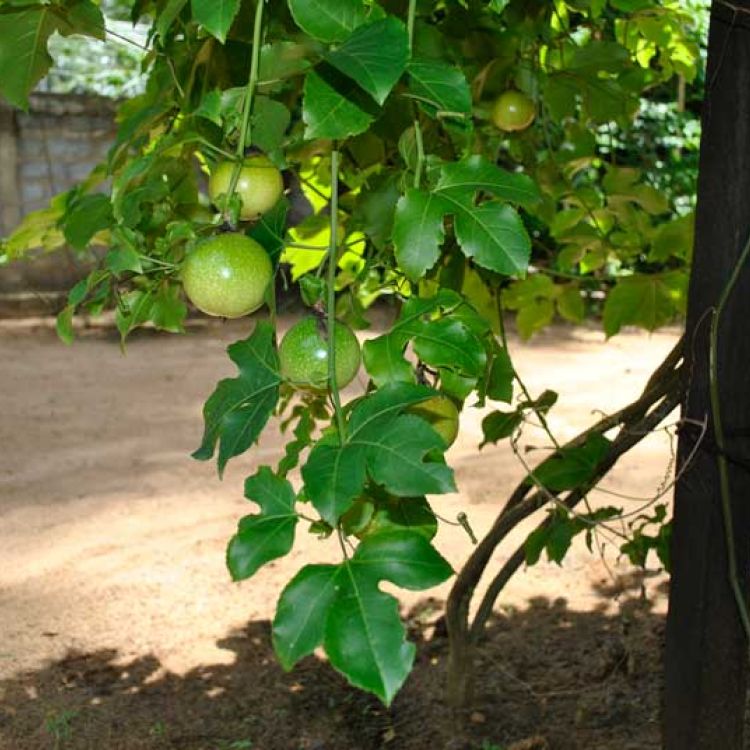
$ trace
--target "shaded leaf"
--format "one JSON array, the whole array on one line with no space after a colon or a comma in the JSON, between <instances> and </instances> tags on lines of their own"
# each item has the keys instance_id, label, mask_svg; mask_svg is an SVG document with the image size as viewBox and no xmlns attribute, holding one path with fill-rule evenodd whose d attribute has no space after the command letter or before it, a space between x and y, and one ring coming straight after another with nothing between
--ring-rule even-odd
<instances>
[{"instance_id":1,"label":"shaded leaf","mask_svg":"<svg viewBox=\"0 0 750 750\"><path fill-rule=\"evenodd\" d=\"M325 625L329 610L336 595L336 581L340 573L340 565L306 565L287 585L280 596L273 624L273 643L275 652L283 668L288 671L302 658L312 653L316 647L322 643Z\"/></svg>"},{"instance_id":2,"label":"shaded leaf","mask_svg":"<svg viewBox=\"0 0 750 750\"><path fill-rule=\"evenodd\" d=\"M596 432L590 436L585 443L579 446L568 448L563 448L534 469L533 473L535 481L551 491L560 491L574 488L580 486L590 480L594 476L598 466L608 453L611 444L609 440Z\"/></svg>"},{"instance_id":3,"label":"shaded leaf","mask_svg":"<svg viewBox=\"0 0 750 750\"><path fill-rule=\"evenodd\" d=\"M322 42L339 42L345 40L355 28L366 20L366 10L362 0L288 0L289 8L296 24L306 33Z\"/></svg>"},{"instance_id":4,"label":"shaded leaf","mask_svg":"<svg viewBox=\"0 0 750 750\"><path fill-rule=\"evenodd\" d=\"M306 127L304 135L308 138L342 139L364 132L374 119L373 107L363 100L367 96L361 93L358 97L356 84L333 69L327 70L322 65L306 74L304 86L303 117ZM332 75L331 71L336 72L336 76Z\"/></svg>"},{"instance_id":5,"label":"shaded leaf","mask_svg":"<svg viewBox=\"0 0 750 750\"><path fill-rule=\"evenodd\" d=\"M409 90L430 114L449 113L467 118L471 113L472 105L470 88L462 71L441 61L425 60L411 60L408 65L409 81Z\"/></svg>"},{"instance_id":6,"label":"shaded leaf","mask_svg":"<svg viewBox=\"0 0 750 750\"><path fill-rule=\"evenodd\" d=\"M328 63L353 80L373 97L381 106L405 70L409 52L408 37L404 25L396 18L389 16L384 19L360 26L337 48L327 53L324 58Z\"/></svg>"},{"instance_id":7,"label":"shaded leaf","mask_svg":"<svg viewBox=\"0 0 750 750\"><path fill-rule=\"evenodd\" d=\"M397 262L409 279L417 280L433 267L440 256L440 249L445 237L443 218L449 207L438 195L411 188L397 203L393 229L393 239Z\"/></svg>"},{"instance_id":8,"label":"shaded leaf","mask_svg":"<svg viewBox=\"0 0 750 750\"><path fill-rule=\"evenodd\" d=\"M240 0L191 0L191 4L193 19L203 27L223 44L226 40L227 34L240 8Z\"/></svg>"}]
</instances>

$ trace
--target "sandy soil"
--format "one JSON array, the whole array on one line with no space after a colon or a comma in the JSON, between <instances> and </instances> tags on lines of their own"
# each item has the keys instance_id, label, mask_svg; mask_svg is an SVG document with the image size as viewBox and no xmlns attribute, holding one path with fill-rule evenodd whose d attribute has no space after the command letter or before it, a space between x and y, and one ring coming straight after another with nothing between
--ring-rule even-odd
<instances>
[{"instance_id":1,"label":"sandy soil","mask_svg":"<svg viewBox=\"0 0 750 750\"><path fill-rule=\"evenodd\" d=\"M223 350L248 331L248 322L198 325L186 338L143 333L130 340L126 357L122 355L111 330L88 329L71 349L58 343L48 321L0 323L0 748L26 750L41 747L232 747L214 735L180 743L169 735L170 720L149 714L145 739L122 739L122 722L87 737L77 703L68 719L60 718L80 682L69 674L89 674L92 658L98 665L94 672L129 687L137 673L141 692L149 685L206 678L253 662L261 672L275 669L267 645L267 628L261 625L273 615L275 600L285 580L307 561L335 560L336 549L301 532L289 558L267 566L250 581L233 585L223 564L224 547L240 516L253 510L242 497L242 482L258 465L274 462L280 455L279 435L272 429L259 446L231 464L222 483L212 464L189 459L201 436L201 407L218 378L233 374ZM550 415L552 430L564 441L596 418L596 410L611 411L635 397L652 370L677 340L675 331L649 335L626 333L605 344L602 333L554 329L529 344L513 343L515 360L532 393L555 386L561 399ZM628 582L628 566L618 562L610 544L606 563L577 543L562 567L545 563L519 573L502 596L495 647L507 649L508 633L534 627L534 618L553 621L562 638L576 619L592 617L607 631L622 624L621 599L614 595ZM455 469L460 493L434 499L433 507L447 519L464 510L480 536L489 525L523 470L507 446L478 450L482 411L469 408L462 417L462 432L448 459ZM653 496L670 471L670 441L665 433L650 436L604 482L609 490L645 498ZM462 529L443 525L436 546L456 567L471 546ZM663 577L645 579L650 633L664 610ZM533 652L513 655L526 661L513 674L525 701L535 692ZM315 681L370 712L372 704L351 694L326 668L315 670ZM497 741L501 730L480 711L471 736ZM249 726L256 748L316 747L295 734L297 744L256 743L269 733ZM289 691L311 670L304 668L288 677L277 670L269 678ZM570 719L576 727L588 727L580 696L570 705ZM636 507L639 503L599 492L596 503ZM602 647L602 633L590 618L579 630ZM529 727L505 723L501 733L507 739L522 738ZM529 447L545 445L542 433L529 429L522 444ZM498 564L523 538L523 528L498 552ZM318 747L371 747L362 738ZM405 608L413 608L425 595L404 595ZM430 593L444 599L447 586ZM492 701L490 682L483 700Z\"/></svg>"}]
</instances>

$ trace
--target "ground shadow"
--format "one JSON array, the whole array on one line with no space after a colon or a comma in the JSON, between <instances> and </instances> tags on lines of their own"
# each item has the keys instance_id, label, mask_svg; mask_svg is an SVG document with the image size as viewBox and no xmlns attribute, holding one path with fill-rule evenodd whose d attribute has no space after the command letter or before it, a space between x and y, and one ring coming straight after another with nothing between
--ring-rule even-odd
<instances>
[{"instance_id":1,"label":"ground shadow","mask_svg":"<svg viewBox=\"0 0 750 750\"><path fill-rule=\"evenodd\" d=\"M551 601L539 597L522 610L510 609L493 620L480 647L476 705L462 716L452 715L443 702L447 642L437 626L440 609L428 600L408 614L410 637L420 644L414 673L390 709L347 685L326 663L310 656L288 675L278 667L271 650L269 622L253 622L218 643L235 654L235 664L201 666L182 676L166 673L154 657L146 655L125 664L114 650L70 654L45 668L0 683L0 747L4 750L45 750L52 748L79 750L326 750L471 750L484 748L526 750L647 750L658 747L658 712L663 618L652 613L645 601L625 600L618 615L570 611L563 600Z\"/></svg>"}]
</instances>

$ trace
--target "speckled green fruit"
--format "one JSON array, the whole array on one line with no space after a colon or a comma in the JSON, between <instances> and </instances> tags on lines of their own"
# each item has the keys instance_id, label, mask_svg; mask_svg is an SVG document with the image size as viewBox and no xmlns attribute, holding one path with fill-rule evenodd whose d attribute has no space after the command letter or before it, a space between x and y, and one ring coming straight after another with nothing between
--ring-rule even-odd
<instances>
[{"instance_id":1,"label":"speckled green fruit","mask_svg":"<svg viewBox=\"0 0 750 750\"><path fill-rule=\"evenodd\" d=\"M526 129L533 121L535 117L535 106L533 101L524 93L514 90L509 90L501 94L495 102L492 111L492 122L500 129L506 131L518 131Z\"/></svg>"},{"instance_id":2,"label":"speckled green fruit","mask_svg":"<svg viewBox=\"0 0 750 750\"><path fill-rule=\"evenodd\" d=\"M283 179L281 173L266 156L258 155L245 159L241 168L235 190L243 202L239 218L246 221L256 219L276 205L283 192ZM219 163L209 178L209 195L212 202L221 209L230 187L235 162L225 161Z\"/></svg>"},{"instance_id":3,"label":"speckled green fruit","mask_svg":"<svg viewBox=\"0 0 750 750\"><path fill-rule=\"evenodd\" d=\"M302 388L321 390L328 388L328 343L323 324L313 317L307 317L290 328L281 341L279 352L282 376L293 385ZM359 344L356 337L349 327L342 323L335 323L335 374L337 387L343 388L353 380L359 369L361 356Z\"/></svg>"},{"instance_id":4,"label":"speckled green fruit","mask_svg":"<svg viewBox=\"0 0 750 750\"><path fill-rule=\"evenodd\" d=\"M459 412L453 401L446 396L440 395L426 400L411 407L408 411L426 420L444 441L446 447L452 445L458 435L459 427Z\"/></svg>"},{"instance_id":5,"label":"speckled green fruit","mask_svg":"<svg viewBox=\"0 0 750 750\"><path fill-rule=\"evenodd\" d=\"M182 270L182 280L186 295L197 308L210 315L231 318L241 317L256 310L263 304L265 292L273 273L271 261L263 247L253 239L238 233L224 233L207 240L196 247L187 257Z\"/></svg>"}]
</instances>

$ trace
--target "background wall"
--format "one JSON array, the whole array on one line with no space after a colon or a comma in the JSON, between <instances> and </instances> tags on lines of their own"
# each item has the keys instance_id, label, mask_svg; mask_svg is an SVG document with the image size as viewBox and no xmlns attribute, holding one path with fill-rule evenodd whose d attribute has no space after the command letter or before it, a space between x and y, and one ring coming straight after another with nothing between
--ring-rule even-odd
<instances>
[{"instance_id":1,"label":"background wall","mask_svg":"<svg viewBox=\"0 0 750 750\"><path fill-rule=\"evenodd\" d=\"M114 112L116 103L108 98L86 95L36 93L32 95L28 112L13 110L0 101L0 236L9 234L25 214L46 206L52 196L66 190L85 177L96 164L106 158L107 151L115 136ZM60 291L69 289L85 270L81 262L71 251L61 251L0 267L0 293Z\"/></svg>"}]
</instances>

